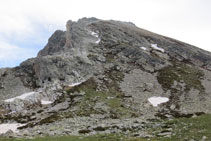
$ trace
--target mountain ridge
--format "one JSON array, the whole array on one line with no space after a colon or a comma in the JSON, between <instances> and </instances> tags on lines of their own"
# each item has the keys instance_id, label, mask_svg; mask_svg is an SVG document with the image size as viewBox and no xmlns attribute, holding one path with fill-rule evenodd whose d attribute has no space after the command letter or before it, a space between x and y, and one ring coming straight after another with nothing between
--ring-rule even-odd
<instances>
[{"instance_id":1,"label":"mountain ridge","mask_svg":"<svg viewBox=\"0 0 211 141\"><path fill-rule=\"evenodd\" d=\"M211 78L211 54L208 52L190 45L137 27L133 24L128 22L112 21L114 20L106 21L93 18L82 18L76 22L69 20L67 23L67 31L56 30L50 38L46 46L38 53L37 57L29 59L23 62L17 67L9 69L0 69L0 88L1 108L0 117L2 123L16 122L25 124L17 134L21 136L23 132L30 132L26 135L31 136L31 134L38 135L37 130L41 131L43 135L52 135L50 134L62 135L67 129L69 135L104 133L124 133L125 128L131 131L129 134L137 133L141 136L144 131L142 121L151 125L150 119L174 118L192 116L211 113L211 108L210 104L211 96L211 88L210 84ZM151 102L150 98L156 98L160 103L156 106ZM134 125L137 120L137 128L132 129L131 124ZM59 125L63 128L60 130L54 128ZM45 130L45 125L54 130ZM159 100L165 98L165 103ZM69 124L73 126L64 127ZM85 122L89 119L90 123ZM119 129L113 128L113 125Z\"/></svg>"}]
</instances>

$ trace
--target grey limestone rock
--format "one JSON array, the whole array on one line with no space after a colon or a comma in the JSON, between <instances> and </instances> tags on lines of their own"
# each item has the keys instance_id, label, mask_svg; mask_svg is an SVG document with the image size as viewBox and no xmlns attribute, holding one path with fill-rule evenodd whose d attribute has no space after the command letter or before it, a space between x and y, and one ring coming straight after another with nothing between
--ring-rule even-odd
<instances>
[{"instance_id":1,"label":"grey limestone rock","mask_svg":"<svg viewBox=\"0 0 211 141\"><path fill-rule=\"evenodd\" d=\"M35 134L40 134L34 131L39 131L43 134L50 135L72 134L77 136L79 133L94 134L97 132L104 133L122 133L140 136L147 134L142 129L142 123L131 123L130 121L141 118L145 121L158 118L160 116L167 116L172 118L175 116L193 115L197 113L211 113L211 88L210 84L211 78L210 66L211 58L211 53L185 43L140 28L132 23L109 20L107 21L94 18L83 18L76 21L69 20L66 25L66 31L56 30L49 39L47 45L38 53L37 57L28 59L15 68L5 68L0 69L0 100L2 111L9 111L0 113L3 122L20 119L26 123L25 130L31 131ZM148 100L152 97L166 97L170 100L161 104L156 107ZM22 99L17 99L10 103L4 101L30 92L35 92L39 94L30 98ZM52 104L42 105L41 100L51 101ZM160 134L162 136L168 136L172 133L169 132ZM7 114L13 111L17 112L14 114ZM56 128L61 127L59 131ZM63 125L71 125L66 127Z\"/></svg>"}]
</instances>

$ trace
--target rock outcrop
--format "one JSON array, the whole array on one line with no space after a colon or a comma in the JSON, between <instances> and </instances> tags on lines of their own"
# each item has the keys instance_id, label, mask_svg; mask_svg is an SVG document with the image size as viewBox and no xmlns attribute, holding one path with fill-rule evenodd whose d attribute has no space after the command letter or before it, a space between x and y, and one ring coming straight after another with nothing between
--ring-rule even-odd
<instances>
[{"instance_id":1,"label":"rock outcrop","mask_svg":"<svg viewBox=\"0 0 211 141\"><path fill-rule=\"evenodd\" d=\"M93 18L83 18L76 22L72 21L67 21L67 31L58 30L51 36L46 46L38 53L37 57L26 60L17 67L9 69L0 69L0 97L1 101L0 114L1 122L16 122L23 123L26 125L18 128L28 133L54 135L67 134L71 134L75 135L79 134L110 133L136 133L140 135L144 132L144 124L147 124L149 119L156 118L170 118L211 113L211 84L211 53L185 43L141 29L131 23L115 21L106 21ZM152 97L163 97L169 100L165 102L160 102L156 108L148 99ZM57 126L62 127L57 132ZM49 125L48 131L44 126ZM72 126L67 127L67 124Z\"/></svg>"}]
</instances>

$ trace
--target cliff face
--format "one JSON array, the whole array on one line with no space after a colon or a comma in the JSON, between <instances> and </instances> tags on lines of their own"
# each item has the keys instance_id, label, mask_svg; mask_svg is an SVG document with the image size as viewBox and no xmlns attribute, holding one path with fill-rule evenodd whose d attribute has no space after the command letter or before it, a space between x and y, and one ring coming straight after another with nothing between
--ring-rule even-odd
<instances>
[{"instance_id":1,"label":"cliff face","mask_svg":"<svg viewBox=\"0 0 211 141\"><path fill-rule=\"evenodd\" d=\"M62 125L71 121L76 117L81 121L74 121L76 127L70 127L70 130L79 130L79 125L81 127L89 126L94 127L86 131L89 133L96 130L91 120L96 120L97 123L103 119L106 124L112 124L116 125L120 128L120 119L140 119L144 121L150 118L188 116L200 114L211 113L211 87L210 83L211 79L211 53L182 42L141 29L130 23L115 21L105 21L93 18L83 18L76 22L68 21L66 31L57 31L50 37L48 42L44 49L39 52L37 57L24 61L19 67L8 69L0 69L0 97L2 101L1 108L4 112L0 113L3 122L14 121L27 124L24 128L34 130L35 126L41 130L43 125L51 123L49 126L54 126L55 122ZM86 123L87 118L91 121L90 123ZM125 125L130 124L125 120ZM75 131L70 134L78 134Z\"/></svg>"}]
</instances>

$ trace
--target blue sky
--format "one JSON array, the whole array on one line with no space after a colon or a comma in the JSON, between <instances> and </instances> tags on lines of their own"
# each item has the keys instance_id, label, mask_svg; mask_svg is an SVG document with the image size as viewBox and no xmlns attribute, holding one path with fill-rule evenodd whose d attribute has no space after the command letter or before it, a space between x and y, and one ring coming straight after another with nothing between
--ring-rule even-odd
<instances>
[{"instance_id":1,"label":"blue sky","mask_svg":"<svg viewBox=\"0 0 211 141\"><path fill-rule=\"evenodd\" d=\"M42 49L47 43L48 39L53 32L57 29L65 30L66 21L70 19L75 20L84 17L95 17L107 20L111 19L125 21L130 21L134 23L139 27L164 35L183 41L207 50L211 51L210 43L211 31L211 1L209 0L147 0L91 0L87 1L83 0L17 0L4 0L6 1L1 1L0 10L0 67L13 67L19 65L19 63L31 57L35 57L40 49Z\"/></svg>"},{"instance_id":2,"label":"blue sky","mask_svg":"<svg viewBox=\"0 0 211 141\"><path fill-rule=\"evenodd\" d=\"M50 31L49 29L44 27L40 24L34 24L33 27L36 32L31 35L26 35L15 33L11 33L11 35L5 35L1 33L0 34L1 39L0 39L0 67L14 67L18 65L23 61L27 59L32 57L36 57L37 54L39 50L41 50L46 44L48 40L48 39L54 31L55 30ZM5 40L1 41L3 38Z\"/></svg>"},{"instance_id":3,"label":"blue sky","mask_svg":"<svg viewBox=\"0 0 211 141\"><path fill-rule=\"evenodd\" d=\"M38 51L44 47L46 43L48 38L51 34L51 32L47 31L46 32L41 30L40 31L40 36L43 38L29 37L22 39L17 39L15 38L19 35L15 35L11 38L7 38L6 41L0 42L0 46L1 45L5 47L3 48L0 47L0 67L13 67L19 65L19 63L27 59L28 58L35 57Z\"/></svg>"}]
</instances>

